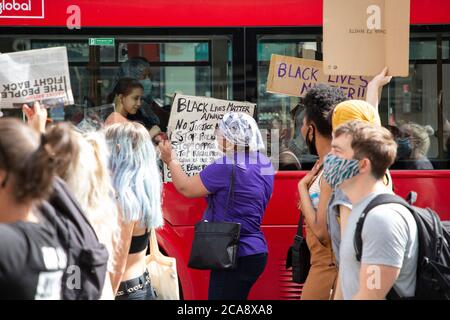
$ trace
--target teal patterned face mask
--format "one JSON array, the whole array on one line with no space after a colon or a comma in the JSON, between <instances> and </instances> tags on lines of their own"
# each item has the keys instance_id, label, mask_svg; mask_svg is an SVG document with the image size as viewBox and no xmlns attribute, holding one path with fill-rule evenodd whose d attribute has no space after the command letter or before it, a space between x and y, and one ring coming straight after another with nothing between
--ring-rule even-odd
<instances>
[{"instance_id":1,"label":"teal patterned face mask","mask_svg":"<svg viewBox=\"0 0 450 320\"><path fill-rule=\"evenodd\" d=\"M336 188L345 181L359 174L359 160L353 159L345 159L335 156L337 155L328 154L325 159L324 164L323 175L327 183L334 189Z\"/></svg>"}]
</instances>

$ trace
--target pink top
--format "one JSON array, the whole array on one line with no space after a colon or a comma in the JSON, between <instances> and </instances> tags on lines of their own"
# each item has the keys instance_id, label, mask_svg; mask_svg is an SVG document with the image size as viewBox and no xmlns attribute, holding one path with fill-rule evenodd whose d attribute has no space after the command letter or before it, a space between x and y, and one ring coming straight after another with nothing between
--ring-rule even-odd
<instances>
[{"instance_id":1,"label":"pink top","mask_svg":"<svg viewBox=\"0 0 450 320\"><path fill-rule=\"evenodd\" d=\"M129 120L119 113L117 112L112 112L107 118L104 123L105 126L108 126L117 123L122 123L129 122Z\"/></svg>"}]
</instances>

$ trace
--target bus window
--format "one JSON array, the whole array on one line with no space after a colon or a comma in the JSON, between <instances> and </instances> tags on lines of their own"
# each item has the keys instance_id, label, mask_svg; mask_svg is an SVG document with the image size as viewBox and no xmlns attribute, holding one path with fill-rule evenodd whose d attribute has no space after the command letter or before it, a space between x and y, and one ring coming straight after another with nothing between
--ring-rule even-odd
<instances>
[{"instance_id":1,"label":"bus window","mask_svg":"<svg viewBox=\"0 0 450 320\"><path fill-rule=\"evenodd\" d=\"M397 77L392 80L388 87L384 88L379 107L380 116L383 125L389 128L394 135L399 146L397 159L392 168L396 169L419 170L448 169L450 160L450 81L448 77L442 76L450 72L449 36L444 34L429 33L417 34L412 33L410 43L410 69L409 76L404 78ZM261 128L270 129L278 128L280 132L280 154L283 155L283 150L294 152L300 161L302 169L309 169L315 159L310 155L300 134L295 132L294 122L302 119L302 113L297 113L298 119L293 119L288 112L298 103L298 98L280 94L266 93L266 86L269 64L271 54L277 54L312 59L321 60L321 54L317 49L321 47L313 40L314 36L271 35L259 37L257 45L257 64L258 68L257 85L258 120ZM272 160L280 165L282 170L282 156ZM442 129L439 129L439 119L443 119ZM293 166L286 166L287 170L292 170ZM442 39L440 45L438 41L438 35ZM437 94L442 89L442 95ZM442 113L440 108L442 102Z\"/></svg>"},{"instance_id":2,"label":"bus window","mask_svg":"<svg viewBox=\"0 0 450 320\"><path fill-rule=\"evenodd\" d=\"M395 136L398 145L397 158L391 169L423 170L448 169L448 160L446 152L446 120L449 114L446 107L445 96L449 94L449 89L448 81L439 78L448 66L448 40L442 42L442 46L438 46L436 34L416 35L412 34L410 45L410 69L409 76L405 78L394 78L383 93L380 105L380 113L383 125L387 126ZM438 92L443 89L443 113L440 113ZM440 132L438 121L441 116L444 122L443 131Z\"/></svg>"},{"instance_id":3,"label":"bus window","mask_svg":"<svg viewBox=\"0 0 450 320\"><path fill-rule=\"evenodd\" d=\"M175 38L167 37L155 39L138 39L126 36L114 37L114 46L89 46L89 36L79 36L75 38L57 39L53 36L36 36L25 38L7 37L0 37L0 52L10 52L60 46L65 46L68 52L70 76L75 105L56 110L51 110L50 115L54 121L68 120L77 125L89 114L91 116L96 113L102 120L111 110L111 106L107 104L107 97L112 91L118 79L119 69L122 63L129 59L139 57L144 58L149 61L152 87L149 95L155 108L159 108L169 115L174 93L212 97L220 99L233 99L232 82L232 45L231 37L225 36L198 36L193 39L188 36L184 36ZM6 109L2 111L5 116L23 117L21 110ZM166 117L164 128L167 126L168 116Z\"/></svg>"},{"instance_id":4,"label":"bus window","mask_svg":"<svg viewBox=\"0 0 450 320\"><path fill-rule=\"evenodd\" d=\"M275 94L266 92L266 85L269 68L270 58L272 54L277 54L297 57L309 59L316 59L318 54L317 49L317 44L313 36L278 36L263 36L258 39L257 46L257 89L258 123L261 129L267 129L268 137L268 152L276 166L280 170L289 170L310 169L317 158L318 157L308 154L308 150L300 132L301 125L303 120L303 111L295 109L299 102L299 98L280 94ZM278 130L279 143L278 144L278 153L275 147L271 146L273 143L271 136L271 130ZM272 154L270 153L273 148Z\"/></svg>"}]
</instances>

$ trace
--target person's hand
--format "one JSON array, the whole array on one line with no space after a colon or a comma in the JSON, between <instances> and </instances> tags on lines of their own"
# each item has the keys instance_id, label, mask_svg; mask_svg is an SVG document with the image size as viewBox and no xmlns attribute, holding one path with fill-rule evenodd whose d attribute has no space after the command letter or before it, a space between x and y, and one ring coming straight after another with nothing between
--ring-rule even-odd
<instances>
[{"instance_id":1,"label":"person's hand","mask_svg":"<svg viewBox=\"0 0 450 320\"><path fill-rule=\"evenodd\" d=\"M162 140L158 145L158 147L160 151L160 157L163 162L167 165L169 165L170 162L175 159L175 156L171 146L171 142L168 140Z\"/></svg>"},{"instance_id":2,"label":"person's hand","mask_svg":"<svg viewBox=\"0 0 450 320\"><path fill-rule=\"evenodd\" d=\"M163 132L160 132L160 133L156 135L156 136L152 138L152 140L156 147L157 146L158 146L160 142L162 142L164 140L168 140L167 134Z\"/></svg>"},{"instance_id":3,"label":"person's hand","mask_svg":"<svg viewBox=\"0 0 450 320\"><path fill-rule=\"evenodd\" d=\"M392 77L393 76L387 76L388 69L386 66L382 71L371 80L368 85L378 89L380 89L391 81Z\"/></svg>"},{"instance_id":4,"label":"person's hand","mask_svg":"<svg viewBox=\"0 0 450 320\"><path fill-rule=\"evenodd\" d=\"M299 191L301 188L305 188L308 189L309 186L318 173L319 171L321 162L319 161L317 161L314 166L300 181L298 185Z\"/></svg>"},{"instance_id":5,"label":"person's hand","mask_svg":"<svg viewBox=\"0 0 450 320\"><path fill-rule=\"evenodd\" d=\"M32 109L25 104L23 105L22 110L25 115L26 115L28 122L29 125L39 133L44 133L45 131L45 127L48 115L45 107L40 105L38 101L34 102Z\"/></svg>"}]
</instances>

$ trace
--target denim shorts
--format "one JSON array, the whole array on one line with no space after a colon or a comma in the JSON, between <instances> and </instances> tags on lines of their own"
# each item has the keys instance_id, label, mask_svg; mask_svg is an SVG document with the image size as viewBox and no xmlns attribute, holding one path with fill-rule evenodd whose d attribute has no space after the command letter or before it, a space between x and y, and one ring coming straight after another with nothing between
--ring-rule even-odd
<instances>
[{"instance_id":1,"label":"denim shorts","mask_svg":"<svg viewBox=\"0 0 450 320\"><path fill-rule=\"evenodd\" d=\"M156 300L156 295L153 288L152 288L150 279L149 275L147 271L145 271L144 274L139 277L129 280L121 282L115 300Z\"/></svg>"}]
</instances>

